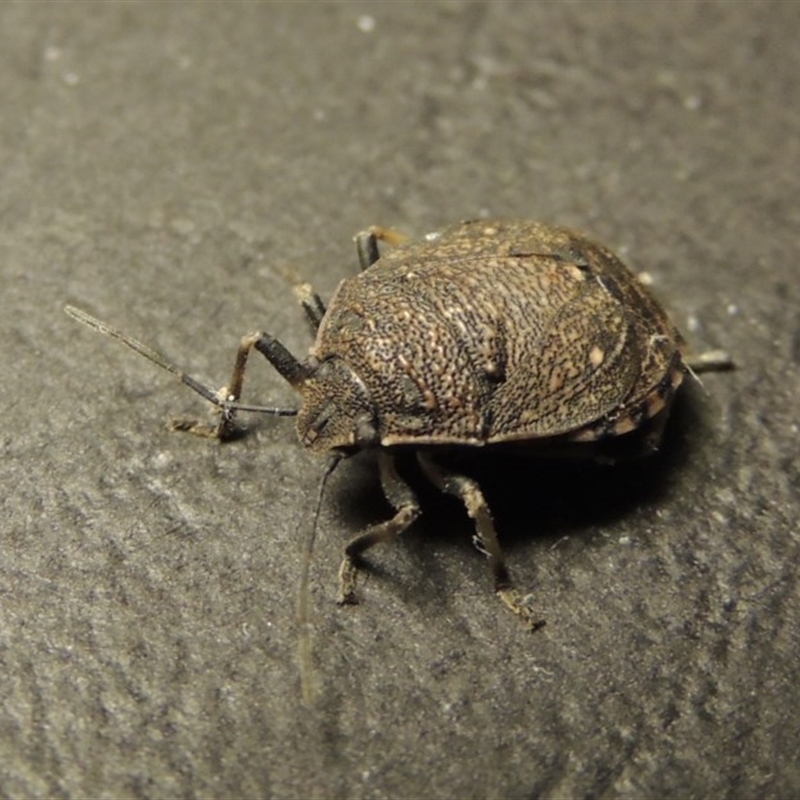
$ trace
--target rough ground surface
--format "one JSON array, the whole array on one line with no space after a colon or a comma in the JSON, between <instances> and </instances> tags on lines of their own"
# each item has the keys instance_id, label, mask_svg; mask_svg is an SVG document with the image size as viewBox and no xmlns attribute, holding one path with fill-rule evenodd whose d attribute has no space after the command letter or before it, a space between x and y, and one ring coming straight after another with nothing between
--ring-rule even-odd
<instances>
[{"instance_id":1,"label":"rough ground surface","mask_svg":"<svg viewBox=\"0 0 800 800\"><path fill-rule=\"evenodd\" d=\"M0 4L0 406L3 410L0 602L0 797L527 797L796 796L800 791L800 697L795 686L800 648L798 405L800 393L800 57L796 3L361 3L301 4ZM429 512L399 545L374 552L361 606L341 611L332 603L340 549L349 536L387 514L370 460L349 462L334 475L323 508L312 576L317 706L307 711L299 700L295 606L301 540L308 528L322 465L297 446L290 420L258 419L246 439L224 446L165 431L170 414L204 407L167 375L65 317L61 307L71 301L147 339L216 386L226 381L238 336L262 326L302 353L309 335L283 275L294 270L326 295L357 267L350 236L371 222L417 234L481 214L530 217L580 228L619 251L634 269L649 273L655 289L697 348L726 347L741 367L685 391L662 455L649 463L597 468L502 462L483 472L516 580L534 591L548 627L528 637L490 594L484 563L469 544L469 524L458 504L422 491ZM290 404L293 392L256 362L247 397Z\"/></svg>"}]
</instances>

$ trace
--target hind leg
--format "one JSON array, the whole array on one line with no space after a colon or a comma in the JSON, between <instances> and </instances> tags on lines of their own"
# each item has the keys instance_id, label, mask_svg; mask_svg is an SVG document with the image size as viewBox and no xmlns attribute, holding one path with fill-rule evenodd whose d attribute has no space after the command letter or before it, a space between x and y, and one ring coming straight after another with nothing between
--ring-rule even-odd
<instances>
[{"instance_id":1,"label":"hind leg","mask_svg":"<svg viewBox=\"0 0 800 800\"><path fill-rule=\"evenodd\" d=\"M683 362L688 369L693 373L698 374L703 372L720 371L727 371L735 368L734 362L731 356L726 351L720 350L712 350L699 353L691 353L683 356Z\"/></svg>"}]
</instances>

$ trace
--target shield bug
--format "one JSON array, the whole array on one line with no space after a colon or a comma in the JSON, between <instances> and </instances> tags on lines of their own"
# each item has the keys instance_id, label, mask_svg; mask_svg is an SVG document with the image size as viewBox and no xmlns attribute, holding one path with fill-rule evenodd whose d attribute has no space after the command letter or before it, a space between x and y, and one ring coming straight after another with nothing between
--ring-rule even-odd
<instances>
[{"instance_id":1,"label":"shield bug","mask_svg":"<svg viewBox=\"0 0 800 800\"><path fill-rule=\"evenodd\" d=\"M382 488L395 513L391 519L370 528L347 544L339 574L339 603L356 603L356 581L361 558L375 544L394 539L414 522L421 512L417 496L396 468L397 453L412 450L425 476L438 488L459 498L475 523L475 543L487 555L495 591L508 608L536 628L528 602L515 590L498 541L490 510L476 481L446 464L449 451L507 447L541 454L606 455L617 447L642 455L657 448L674 395L688 370L726 368L731 360L722 352L690 359L681 335L651 294L611 251L571 231L523 220L480 220L460 223L418 241L407 242L387 229L373 228L355 237L362 272L339 283L328 309L307 284L296 290L317 336L308 356L299 360L271 335L258 331L242 338L229 385L215 393L150 349L71 306L66 309L74 318L115 337L173 373L216 406L220 416L214 427L182 422L175 427L228 440L235 433L235 413L246 410L297 416L296 429L301 444L314 452L342 457L364 450L377 451ZM299 410L243 405L240 400L247 358L255 347L303 398ZM378 240L395 246L380 253Z\"/></svg>"}]
</instances>

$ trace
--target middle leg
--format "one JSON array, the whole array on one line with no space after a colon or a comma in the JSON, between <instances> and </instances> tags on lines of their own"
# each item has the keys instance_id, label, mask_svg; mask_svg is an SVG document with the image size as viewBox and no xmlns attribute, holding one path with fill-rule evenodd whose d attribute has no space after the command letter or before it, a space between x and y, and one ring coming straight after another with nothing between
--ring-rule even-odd
<instances>
[{"instance_id":1,"label":"middle leg","mask_svg":"<svg viewBox=\"0 0 800 800\"><path fill-rule=\"evenodd\" d=\"M493 520L488 506L478 483L471 478L447 469L436 462L426 452L418 451L417 458L420 465L427 478L439 489L460 499L476 526L473 540L477 548L488 557L495 592L509 610L520 617L532 631L543 627L545 621L534 619L531 608L514 587L497 537Z\"/></svg>"},{"instance_id":2,"label":"middle leg","mask_svg":"<svg viewBox=\"0 0 800 800\"><path fill-rule=\"evenodd\" d=\"M378 246L378 240L382 241L392 246L401 245L408 237L392 229L379 226L371 226L370 228L357 234L354 240L356 244L357 252L361 269L366 270L381 258Z\"/></svg>"}]
</instances>

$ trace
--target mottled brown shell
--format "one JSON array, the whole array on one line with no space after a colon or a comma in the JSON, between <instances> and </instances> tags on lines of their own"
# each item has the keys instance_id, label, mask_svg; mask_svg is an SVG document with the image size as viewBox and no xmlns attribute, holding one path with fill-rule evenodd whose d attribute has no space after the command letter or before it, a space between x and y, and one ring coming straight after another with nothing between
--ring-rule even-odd
<instances>
[{"instance_id":1,"label":"mottled brown shell","mask_svg":"<svg viewBox=\"0 0 800 800\"><path fill-rule=\"evenodd\" d=\"M683 376L680 334L647 290L612 252L568 230L520 220L484 220L460 223L426 239L386 250L373 266L339 285L319 330L312 355L321 362L334 355L344 360L364 384L376 410L379 440L382 445L464 444L471 445L533 441L555 437L565 441L591 441L634 431L665 408Z\"/></svg>"}]
</instances>

